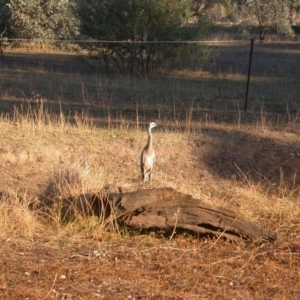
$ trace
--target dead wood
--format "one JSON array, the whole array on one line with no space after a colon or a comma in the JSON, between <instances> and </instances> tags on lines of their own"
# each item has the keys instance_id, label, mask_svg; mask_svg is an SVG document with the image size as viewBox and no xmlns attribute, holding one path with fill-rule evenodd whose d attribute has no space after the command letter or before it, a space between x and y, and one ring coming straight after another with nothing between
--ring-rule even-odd
<instances>
[{"instance_id":1,"label":"dead wood","mask_svg":"<svg viewBox=\"0 0 300 300\"><path fill-rule=\"evenodd\" d=\"M231 240L265 240L272 241L276 239L276 234L268 230L263 228L257 224L248 220L242 214L220 207L216 207L192 198L192 196L178 192L171 188L148 189L131 192L123 192L121 188L114 188L110 187L104 190L93 200L99 208L102 204L109 202L109 206L113 211L118 220L122 221L128 228L145 230L149 229L174 230L191 232L197 234L206 234L225 237Z\"/></svg>"}]
</instances>

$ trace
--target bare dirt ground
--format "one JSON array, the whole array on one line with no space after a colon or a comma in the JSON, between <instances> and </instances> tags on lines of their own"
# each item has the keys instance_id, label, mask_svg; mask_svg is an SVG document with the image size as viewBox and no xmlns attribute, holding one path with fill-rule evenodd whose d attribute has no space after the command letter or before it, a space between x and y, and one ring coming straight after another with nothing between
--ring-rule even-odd
<instances>
[{"instance_id":1,"label":"bare dirt ground","mask_svg":"<svg viewBox=\"0 0 300 300\"><path fill-rule=\"evenodd\" d=\"M8 241L2 241L0 248L1 262L0 294L2 299L250 299L297 299L299 292L300 242L298 237L292 240L257 247L251 246L245 247L220 241L214 245L211 241L195 240L184 238L177 238L171 241L145 236L104 240L98 238L85 236L76 240L71 238L57 239L50 237L35 238L34 241L21 241L13 239Z\"/></svg>"}]
</instances>

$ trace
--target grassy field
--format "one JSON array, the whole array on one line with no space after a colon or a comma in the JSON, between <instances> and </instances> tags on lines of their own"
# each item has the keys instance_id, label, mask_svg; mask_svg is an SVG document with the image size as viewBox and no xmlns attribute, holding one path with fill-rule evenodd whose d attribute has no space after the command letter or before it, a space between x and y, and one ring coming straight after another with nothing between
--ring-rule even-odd
<instances>
[{"instance_id":1,"label":"grassy field","mask_svg":"<svg viewBox=\"0 0 300 300\"><path fill-rule=\"evenodd\" d=\"M299 64L300 44L255 44L248 114L243 113L243 105L250 43L212 44L211 49L216 63L201 71L179 71L167 76L124 76L114 73L94 72L86 63L82 64L75 55L14 51L6 53L4 61L0 62L0 238L0 299L296 299L299 294L300 241L299 174L300 163L299 114L299 72L295 66ZM161 126L153 130L157 161L152 187L172 187L210 204L229 208L244 215L250 220L277 233L279 239L272 243L233 243L221 239L195 238L187 234L167 238L154 233L146 235L127 232L125 228L116 228L80 213L74 222L62 223L59 205L46 210L40 203L70 199L97 192L108 183L125 186L132 190L143 188L139 172L139 155L147 139L145 125L150 121L157 121Z\"/></svg>"},{"instance_id":2,"label":"grassy field","mask_svg":"<svg viewBox=\"0 0 300 300\"><path fill-rule=\"evenodd\" d=\"M250 43L246 41L230 43L210 43L211 59L201 70L183 70L174 72L168 76L135 76L123 75L113 72L104 74L101 68L90 68L92 62L82 63L77 56L55 53L38 53L31 51L23 53L10 52L5 55L5 60L1 62L1 112L11 113L14 105L20 107L22 103L23 110L27 111L29 103L34 110L37 98L43 99L44 107L49 113L62 111L68 113L74 120L74 110L80 113L83 111L98 124L110 126L115 125L123 127L133 122L137 127L151 119L155 119L167 126L180 128L185 130L187 126L195 127L196 132L200 123L211 122L221 123L271 125L281 127L298 120L300 108L297 98L300 92L299 71L296 67L299 63L300 43L255 43L252 63L249 95L248 114L242 114L244 107L250 47Z\"/></svg>"}]
</instances>

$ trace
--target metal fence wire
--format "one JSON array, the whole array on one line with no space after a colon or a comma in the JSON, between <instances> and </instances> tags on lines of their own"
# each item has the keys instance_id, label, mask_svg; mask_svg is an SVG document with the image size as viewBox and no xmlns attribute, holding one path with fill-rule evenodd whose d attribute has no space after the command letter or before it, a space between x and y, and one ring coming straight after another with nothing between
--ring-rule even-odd
<instances>
[{"instance_id":1,"label":"metal fence wire","mask_svg":"<svg viewBox=\"0 0 300 300\"><path fill-rule=\"evenodd\" d=\"M209 120L217 122L251 122L263 119L278 124L289 122L297 122L300 112L299 96L300 92L300 42L262 42L251 40L241 41L209 41L193 42L206 44L214 61L197 69L184 69L174 71L170 74L125 75L113 70L107 73L103 67L95 68L95 61L86 53L69 53L44 49L37 51L35 47L26 46L21 49L4 48L2 40L3 57L0 63L0 109L2 114L11 114L16 107L34 106L38 99L43 99L43 106L54 114L60 110L72 112L84 110L96 120L123 120L145 122L150 119L179 122L201 122ZM93 41L93 43L107 43L110 41ZM64 41L64 43L74 43L74 41Z\"/></svg>"}]
</instances>

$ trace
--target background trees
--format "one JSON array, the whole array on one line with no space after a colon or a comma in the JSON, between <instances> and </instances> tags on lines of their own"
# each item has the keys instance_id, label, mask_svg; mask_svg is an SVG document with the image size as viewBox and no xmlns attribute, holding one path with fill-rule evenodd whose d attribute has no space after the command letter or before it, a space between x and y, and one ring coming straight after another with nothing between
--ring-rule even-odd
<instances>
[{"instance_id":1,"label":"background trees","mask_svg":"<svg viewBox=\"0 0 300 300\"><path fill-rule=\"evenodd\" d=\"M195 0L198 10L207 15L214 24L216 23L237 25L241 30L249 36L252 35L258 36L261 40L265 38L266 34L276 34L278 35L292 37L294 33L292 26L296 24L300 9L300 0L216 0L209 1L207 0Z\"/></svg>"},{"instance_id":2,"label":"background trees","mask_svg":"<svg viewBox=\"0 0 300 300\"><path fill-rule=\"evenodd\" d=\"M158 43L156 42L170 41L168 42L200 40L201 32L205 27L205 23L196 18L192 0L133 0L127 1L117 0L105 1L87 0L77 2L78 8L78 15L82 23L82 34L91 39L109 41L124 41L124 43L119 43L85 44L86 48L95 52L108 64L114 64L121 72L140 72L159 71L163 69L174 67L183 56L183 50L192 60L197 54L199 59L205 55L204 49L198 45L167 43Z\"/></svg>"},{"instance_id":3,"label":"background trees","mask_svg":"<svg viewBox=\"0 0 300 300\"><path fill-rule=\"evenodd\" d=\"M294 33L292 29L292 18L291 14L296 8L296 1L288 0L252 0L248 1L241 5L242 16L245 23L252 24L254 19L254 25L258 24L257 25L259 30L259 39L262 40L265 38L266 33L274 31L278 34L281 34L292 37Z\"/></svg>"},{"instance_id":4,"label":"background trees","mask_svg":"<svg viewBox=\"0 0 300 300\"><path fill-rule=\"evenodd\" d=\"M127 1L115 0L19 0L0 0L0 35L7 37L42 39L69 39L79 35L79 25L82 21L81 33L87 37L95 39L141 41L168 40L173 41L177 40L199 38L199 28L203 28L204 18L215 24L219 23L242 24L258 28L260 38L264 37L266 33L272 31L277 33L292 36L292 25L296 25L300 9L300 0L178 0L160 0L131 0Z\"/></svg>"},{"instance_id":5,"label":"background trees","mask_svg":"<svg viewBox=\"0 0 300 300\"><path fill-rule=\"evenodd\" d=\"M71 5L68 1L64 0L0 0L0 29L5 30L5 36L10 38L31 39L67 39L78 35L79 24L79 20L75 18Z\"/></svg>"},{"instance_id":6,"label":"background trees","mask_svg":"<svg viewBox=\"0 0 300 300\"><path fill-rule=\"evenodd\" d=\"M26 39L43 42L47 39L63 40L68 39L88 39L90 43L80 43L80 47L88 50L96 57L104 60L106 66L113 65L123 72L159 72L163 70L170 70L175 67L193 66L198 67L210 58L206 48L195 43L178 43L184 41L197 41L202 39L203 35L209 32L209 24L214 25L215 31L233 24L236 32L241 31L249 37L258 37L262 40L269 33L292 37L294 33L292 26L296 24L300 6L300 0L153 0L19 0L0 0L0 37ZM96 40L105 42L91 43Z\"/></svg>"},{"instance_id":7,"label":"background trees","mask_svg":"<svg viewBox=\"0 0 300 300\"><path fill-rule=\"evenodd\" d=\"M7 36L8 34L8 25L10 17L10 13L7 3L8 5L8 0L0 0L0 37L3 36Z\"/></svg>"}]
</instances>

